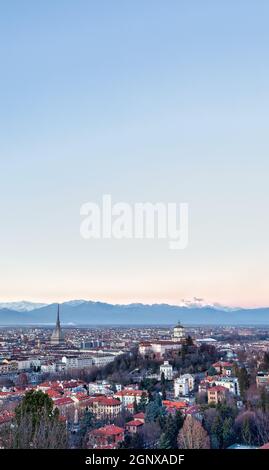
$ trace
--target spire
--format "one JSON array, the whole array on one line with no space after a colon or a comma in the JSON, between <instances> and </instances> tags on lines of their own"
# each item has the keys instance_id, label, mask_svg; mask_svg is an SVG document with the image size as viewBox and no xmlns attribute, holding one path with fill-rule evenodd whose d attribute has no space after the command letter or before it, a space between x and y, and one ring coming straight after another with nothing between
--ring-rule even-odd
<instances>
[{"instance_id":1,"label":"spire","mask_svg":"<svg viewBox=\"0 0 269 470\"><path fill-rule=\"evenodd\" d=\"M60 320L60 306L58 303L57 312L57 316L55 329L53 331L51 338L51 344L55 345L59 345L60 344L64 341L64 337L63 333L61 329Z\"/></svg>"},{"instance_id":2,"label":"spire","mask_svg":"<svg viewBox=\"0 0 269 470\"><path fill-rule=\"evenodd\" d=\"M58 303L57 314L57 316L56 327L60 327L60 318L59 313L60 307Z\"/></svg>"}]
</instances>

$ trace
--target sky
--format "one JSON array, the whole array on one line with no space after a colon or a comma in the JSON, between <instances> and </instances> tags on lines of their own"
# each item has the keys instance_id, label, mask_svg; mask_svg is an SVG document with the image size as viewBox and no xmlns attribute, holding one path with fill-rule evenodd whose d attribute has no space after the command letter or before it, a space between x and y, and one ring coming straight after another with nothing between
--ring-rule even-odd
<instances>
[{"instance_id":1,"label":"sky","mask_svg":"<svg viewBox=\"0 0 269 470\"><path fill-rule=\"evenodd\" d=\"M179 305L182 299L197 297L227 305L254 307L269 305L269 223L268 214L269 192L269 110L269 2L265 0L202 0L138 0L132 1L112 0L48 0L44 2L12 0L0 3L0 192L0 300L64 301L70 299L102 300L114 303L143 302L167 302ZM113 202L186 202L189 206L189 244L185 250L169 250L167 240L84 240L80 235L80 206L89 200L100 204L103 194L111 194Z\"/></svg>"}]
</instances>

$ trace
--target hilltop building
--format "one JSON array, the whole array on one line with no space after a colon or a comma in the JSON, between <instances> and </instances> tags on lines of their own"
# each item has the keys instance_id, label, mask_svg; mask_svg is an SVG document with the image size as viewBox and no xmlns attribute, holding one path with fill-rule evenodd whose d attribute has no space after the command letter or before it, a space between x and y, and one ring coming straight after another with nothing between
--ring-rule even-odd
<instances>
[{"instance_id":1,"label":"hilltop building","mask_svg":"<svg viewBox=\"0 0 269 470\"><path fill-rule=\"evenodd\" d=\"M149 341L143 341L139 343L139 354L145 357L152 357L158 359L162 359L167 354L171 353L171 352L180 350L185 341L185 330L183 326L179 322L173 329L173 333L170 340L162 340L156 339Z\"/></svg>"},{"instance_id":2,"label":"hilltop building","mask_svg":"<svg viewBox=\"0 0 269 470\"><path fill-rule=\"evenodd\" d=\"M175 327L173 329L172 341L177 342L181 341L185 336L185 331L183 325L181 325L180 320Z\"/></svg>"}]
</instances>

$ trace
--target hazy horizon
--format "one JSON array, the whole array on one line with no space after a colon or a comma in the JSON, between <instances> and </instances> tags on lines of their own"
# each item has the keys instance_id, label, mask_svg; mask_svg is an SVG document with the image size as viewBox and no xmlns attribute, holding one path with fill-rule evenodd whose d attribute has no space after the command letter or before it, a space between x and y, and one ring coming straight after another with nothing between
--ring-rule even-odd
<instances>
[{"instance_id":1,"label":"hazy horizon","mask_svg":"<svg viewBox=\"0 0 269 470\"><path fill-rule=\"evenodd\" d=\"M53 300L49 301L37 300L22 299L16 300L0 300L0 305L7 304L15 304L26 303L38 305L42 305L46 306L54 304L60 304L76 302L83 302L102 303L117 306L117 305L121 306L136 305L143 305L147 306L154 305L166 305L178 307L188 307L192 308L211 307L222 309L228 308L230 311L234 311L242 309L250 309L269 308L269 304L267 305L255 305L249 306L224 304L220 304L216 302L208 302L204 299L185 299L178 303L164 302L146 302L138 301L122 302L118 302L101 299L83 298L84 299L68 298L60 300Z\"/></svg>"}]
</instances>

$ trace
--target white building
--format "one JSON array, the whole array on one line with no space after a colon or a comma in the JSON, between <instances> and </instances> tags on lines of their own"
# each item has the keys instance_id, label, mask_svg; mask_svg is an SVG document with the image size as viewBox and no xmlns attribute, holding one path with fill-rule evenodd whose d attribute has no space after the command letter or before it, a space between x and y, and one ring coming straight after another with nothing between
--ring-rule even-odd
<instances>
[{"instance_id":1,"label":"white building","mask_svg":"<svg viewBox=\"0 0 269 470\"><path fill-rule=\"evenodd\" d=\"M174 393L175 397L182 396L187 396L194 388L194 377L190 374L184 374L174 380Z\"/></svg>"},{"instance_id":2,"label":"white building","mask_svg":"<svg viewBox=\"0 0 269 470\"><path fill-rule=\"evenodd\" d=\"M173 331L172 340L176 342L181 341L185 336L185 332L184 328L179 321L178 323L173 329Z\"/></svg>"},{"instance_id":3,"label":"white building","mask_svg":"<svg viewBox=\"0 0 269 470\"><path fill-rule=\"evenodd\" d=\"M222 386L228 389L228 391L232 394L236 396L240 396L240 390L239 385L238 378L234 377L223 377L219 379L214 381L215 385L218 386Z\"/></svg>"},{"instance_id":4,"label":"white building","mask_svg":"<svg viewBox=\"0 0 269 470\"><path fill-rule=\"evenodd\" d=\"M124 389L114 394L114 398L115 398L119 399L122 403L124 407L128 406L128 405L136 403L139 404L143 396L148 400L148 392L144 390L132 390Z\"/></svg>"},{"instance_id":5,"label":"white building","mask_svg":"<svg viewBox=\"0 0 269 470\"><path fill-rule=\"evenodd\" d=\"M55 373L56 371L56 363L54 362L46 362L41 365L41 372L48 373Z\"/></svg>"},{"instance_id":6,"label":"white building","mask_svg":"<svg viewBox=\"0 0 269 470\"><path fill-rule=\"evenodd\" d=\"M28 359L24 359L18 360L18 369L19 371L26 370L30 370L32 365L32 362L30 358Z\"/></svg>"},{"instance_id":7,"label":"white building","mask_svg":"<svg viewBox=\"0 0 269 470\"><path fill-rule=\"evenodd\" d=\"M166 353L167 352L175 350L180 350L182 347L182 343L169 340L154 340L156 341L148 342L143 342L139 344L139 352L142 356L153 355L157 358L162 358Z\"/></svg>"},{"instance_id":8,"label":"white building","mask_svg":"<svg viewBox=\"0 0 269 470\"><path fill-rule=\"evenodd\" d=\"M115 356L111 354L107 354L99 353L100 354L92 355L93 365L96 367L103 367L111 362L113 362L115 358Z\"/></svg>"},{"instance_id":9,"label":"white building","mask_svg":"<svg viewBox=\"0 0 269 470\"><path fill-rule=\"evenodd\" d=\"M173 369L172 365L169 364L169 361L164 361L164 362L160 367L160 377L161 377L163 373L164 375L165 380L172 380L173 378Z\"/></svg>"},{"instance_id":10,"label":"white building","mask_svg":"<svg viewBox=\"0 0 269 470\"><path fill-rule=\"evenodd\" d=\"M62 361L66 366L67 369L77 368L78 369L90 367L94 366L93 365L93 358L90 356L83 355L81 356L66 356L62 357Z\"/></svg>"}]
</instances>

